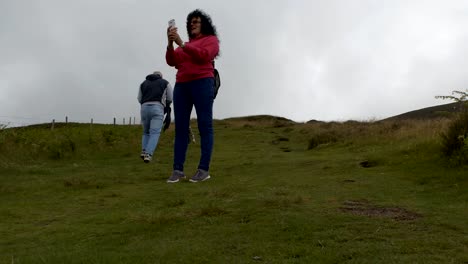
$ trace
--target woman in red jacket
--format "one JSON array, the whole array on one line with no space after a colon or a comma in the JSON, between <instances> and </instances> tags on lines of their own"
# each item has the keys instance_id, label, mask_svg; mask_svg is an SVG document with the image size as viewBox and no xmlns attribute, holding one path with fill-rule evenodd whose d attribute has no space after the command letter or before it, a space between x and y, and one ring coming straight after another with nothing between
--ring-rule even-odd
<instances>
[{"instance_id":1,"label":"woman in red jacket","mask_svg":"<svg viewBox=\"0 0 468 264\"><path fill-rule=\"evenodd\" d=\"M174 89L173 99L175 122L175 133L174 156L173 172L167 182L174 183L185 177L184 166L188 144L190 119L193 105L196 111L198 127L201 139L201 156L197 171L189 181L194 182L200 182L210 178L209 170L213 145L213 114L214 86L213 61L219 52L219 42L215 26L212 23L210 16L198 9L190 13L187 17L186 25L189 41L185 43L179 35L176 27L169 27L167 31L168 43L166 54L167 65L177 68L176 81ZM174 50L174 43L179 46Z\"/></svg>"}]
</instances>

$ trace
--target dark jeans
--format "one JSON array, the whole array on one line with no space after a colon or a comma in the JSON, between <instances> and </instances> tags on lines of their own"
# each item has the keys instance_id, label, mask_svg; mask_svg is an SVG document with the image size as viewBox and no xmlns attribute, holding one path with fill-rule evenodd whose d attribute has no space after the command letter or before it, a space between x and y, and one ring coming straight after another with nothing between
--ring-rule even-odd
<instances>
[{"instance_id":1,"label":"dark jeans","mask_svg":"<svg viewBox=\"0 0 468 264\"><path fill-rule=\"evenodd\" d=\"M213 147L214 138L213 125L213 118L214 82L213 78L205 78L188 82L175 84L173 100L174 105L175 127L174 162L173 169L183 171L186 154L189 142L189 129L191 113L194 105L197 115L198 130L201 138L201 156L198 168L208 171L210 164Z\"/></svg>"}]
</instances>

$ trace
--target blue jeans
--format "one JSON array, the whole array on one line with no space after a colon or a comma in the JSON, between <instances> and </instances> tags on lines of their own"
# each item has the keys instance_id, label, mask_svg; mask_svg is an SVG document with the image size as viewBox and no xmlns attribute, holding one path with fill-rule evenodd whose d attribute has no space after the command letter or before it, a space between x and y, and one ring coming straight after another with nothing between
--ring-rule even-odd
<instances>
[{"instance_id":1,"label":"blue jeans","mask_svg":"<svg viewBox=\"0 0 468 264\"><path fill-rule=\"evenodd\" d=\"M193 81L175 84L173 100L174 105L175 127L174 162L173 169L183 171L186 154L189 142L189 129L191 113L194 105L197 115L198 130L201 138L201 156L198 168L208 171L210 164L214 141L213 122L214 78L204 78Z\"/></svg>"},{"instance_id":2,"label":"blue jeans","mask_svg":"<svg viewBox=\"0 0 468 264\"><path fill-rule=\"evenodd\" d=\"M153 155L159 140L161 129L163 124L164 114L164 109L163 105L158 103L152 104L143 104L141 107L141 119L143 127L142 144L142 150L151 155Z\"/></svg>"}]
</instances>

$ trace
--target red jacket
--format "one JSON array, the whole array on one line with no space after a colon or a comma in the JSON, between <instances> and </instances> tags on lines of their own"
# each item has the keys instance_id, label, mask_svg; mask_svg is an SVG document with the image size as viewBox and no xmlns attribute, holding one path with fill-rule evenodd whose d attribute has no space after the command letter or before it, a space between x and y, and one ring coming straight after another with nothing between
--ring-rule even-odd
<instances>
[{"instance_id":1,"label":"red jacket","mask_svg":"<svg viewBox=\"0 0 468 264\"><path fill-rule=\"evenodd\" d=\"M211 36L202 36L194 39L190 39L188 43L187 41L184 48L179 47L175 49L168 48L166 52L166 61L169 66L173 66L178 70L176 76L176 82L187 82L203 78L214 77L213 72L213 67L212 62L218 53L219 51L219 41L216 36L209 35Z\"/></svg>"}]
</instances>

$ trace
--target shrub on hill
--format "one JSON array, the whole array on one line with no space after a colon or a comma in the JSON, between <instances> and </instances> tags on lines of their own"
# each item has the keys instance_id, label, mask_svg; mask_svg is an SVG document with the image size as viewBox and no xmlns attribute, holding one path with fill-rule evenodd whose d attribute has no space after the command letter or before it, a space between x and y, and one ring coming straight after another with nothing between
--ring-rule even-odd
<instances>
[{"instance_id":1,"label":"shrub on hill","mask_svg":"<svg viewBox=\"0 0 468 264\"><path fill-rule=\"evenodd\" d=\"M459 164L468 164L468 111L465 111L458 117L451 122L446 132L441 134L442 140L442 150L445 156L449 158L453 161Z\"/></svg>"},{"instance_id":2,"label":"shrub on hill","mask_svg":"<svg viewBox=\"0 0 468 264\"><path fill-rule=\"evenodd\" d=\"M453 100L459 103L459 104L462 109L459 113L457 117L450 123L446 131L441 134L442 140L442 151L444 155L457 164L468 164L468 94L468 90L464 92L462 91L453 91L451 96L436 96L436 98L447 99Z\"/></svg>"}]
</instances>

